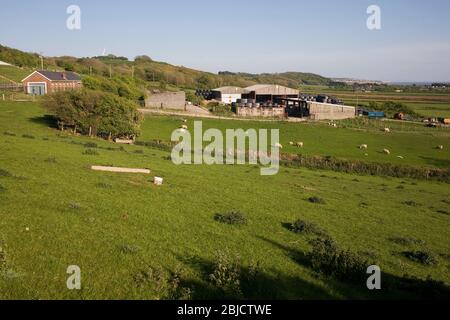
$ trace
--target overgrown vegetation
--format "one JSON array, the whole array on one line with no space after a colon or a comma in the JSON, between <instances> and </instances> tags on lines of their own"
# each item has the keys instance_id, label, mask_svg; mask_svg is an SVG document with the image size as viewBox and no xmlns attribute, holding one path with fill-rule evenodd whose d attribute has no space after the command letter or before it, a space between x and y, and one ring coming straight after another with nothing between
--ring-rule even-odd
<instances>
[{"instance_id":1,"label":"overgrown vegetation","mask_svg":"<svg viewBox=\"0 0 450 320\"><path fill-rule=\"evenodd\" d=\"M417 251L408 251L402 252L402 255L411 260L419 263L425 265L429 266L436 265L438 262L437 258L432 252L428 251L419 250Z\"/></svg>"},{"instance_id":2,"label":"overgrown vegetation","mask_svg":"<svg viewBox=\"0 0 450 320\"><path fill-rule=\"evenodd\" d=\"M225 213L219 213L215 214L214 219L219 222L222 223L232 225L243 225L247 224L247 218L245 215L238 211L231 211L233 212Z\"/></svg>"},{"instance_id":3,"label":"overgrown vegetation","mask_svg":"<svg viewBox=\"0 0 450 320\"><path fill-rule=\"evenodd\" d=\"M326 235L326 232L321 228L315 224L307 221L301 220L297 220L289 226L289 230L295 233L302 234L313 234L318 236L322 236Z\"/></svg>"},{"instance_id":4,"label":"overgrown vegetation","mask_svg":"<svg viewBox=\"0 0 450 320\"><path fill-rule=\"evenodd\" d=\"M138 106L134 103L128 100L110 94L88 90L70 90L56 92L47 96L43 101L44 107L55 115L60 129L63 130L68 127L72 128L73 132L79 132L86 135L97 136L108 138L133 137L139 134L139 127L142 120L142 116L138 111Z\"/></svg>"}]
</instances>

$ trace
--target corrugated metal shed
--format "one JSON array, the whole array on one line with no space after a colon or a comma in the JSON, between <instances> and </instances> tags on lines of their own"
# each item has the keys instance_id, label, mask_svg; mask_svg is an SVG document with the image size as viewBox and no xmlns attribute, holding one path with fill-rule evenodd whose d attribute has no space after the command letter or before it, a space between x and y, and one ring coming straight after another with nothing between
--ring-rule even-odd
<instances>
[{"instance_id":1,"label":"corrugated metal shed","mask_svg":"<svg viewBox=\"0 0 450 320\"><path fill-rule=\"evenodd\" d=\"M254 92L258 95L297 95L299 94L299 90L297 90L283 86L279 85L257 84L259 85L255 85L245 88L246 91L250 92Z\"/></svg>"},{"instance_id":2,"label":"corrugated metal shed","mask_svg":"<svg viewBox=\"0 0 450 320\"><path fill-rule=\"evenodd\" d=\"M223 94L239 94L246 93L246 90L240 87L228 86L224 86L226 87L222 87L214 89L211 91L218 92L219 92Z\"/></svg>"}]
</instances>

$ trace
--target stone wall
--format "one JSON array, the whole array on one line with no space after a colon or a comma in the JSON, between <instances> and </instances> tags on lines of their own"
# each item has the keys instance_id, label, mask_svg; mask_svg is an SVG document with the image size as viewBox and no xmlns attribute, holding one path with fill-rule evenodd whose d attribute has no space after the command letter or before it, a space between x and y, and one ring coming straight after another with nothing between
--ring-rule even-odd
<instances>
[{"instance_id":1,"label":"stone wall","mask_svg":"<svg viewBox=\"0 0 450 320\"><path fill-rule=\"evenodd\" d=\"M339 120L344 119L355 118L355 114L356 110L354 107L338 105L322 103L314 102L308 102L308 107L310 115L311 120Z\"/></svg>"},{"instance_id":2,"label":"stone wall","mask_svg":"<svg viewBox=\"0 0 450 320\"><path fill-rule=\"evenodd\" d=\"M236 112L237 115L243 117L263 117L280 118L284 118L285 116L285 110L283 107L271 108L260 108L262 107L257 108L241 107L237 107Z\"/></svg>"},{"instance_id":3,"label":"stone wall","mask_svg":"<svg viewBox=\"0 0 450 320\"><path fill-rule=\"evenodd\" d=\"M145 106L149 108L171 109L184 110L186 105L186 96L185 92L181 91L182 92L172 92L154 93L150 93L148 97L145 101Z\"/></svg>"}]
</instances>

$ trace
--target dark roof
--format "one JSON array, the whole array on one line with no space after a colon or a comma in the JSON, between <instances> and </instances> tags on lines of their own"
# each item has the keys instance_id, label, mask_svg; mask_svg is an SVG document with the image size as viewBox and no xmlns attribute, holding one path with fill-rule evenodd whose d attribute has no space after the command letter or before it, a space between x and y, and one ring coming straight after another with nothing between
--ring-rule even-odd
<instances>
[{"instance_id":1,"label":"dark roof","mask_svg":"<svg viewBox=\"0 0 450 320\"><path fill-rule=\"evenodd\" d=\"M63 80L74 81L80 81L81 79L79 75L73 72L66 71L64 72L43 71L37 71L37 72L49 79L53 81L59 81Z\"/></svg>"}]
</instances>

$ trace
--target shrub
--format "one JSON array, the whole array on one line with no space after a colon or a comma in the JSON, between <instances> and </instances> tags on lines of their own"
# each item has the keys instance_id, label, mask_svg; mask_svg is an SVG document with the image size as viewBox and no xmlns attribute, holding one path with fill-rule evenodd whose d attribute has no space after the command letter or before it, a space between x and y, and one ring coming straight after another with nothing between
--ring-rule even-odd
<instances>
[{"instance_id":1,"label":"shrub","mask_svg":"<svg viewBox=\"0 0 450 320\"><path fill-rule=\"evenodd\" d=\"M36 138L32 135L28 134L26 134L22 135L23 138L30 139L34 139Z\"/></svg>"},{"instance_id":2,"label":"shrub","mask_svg":"<svg viewBox=\"0 0 450 320\"><path fill-rule=\"evenodd\" d=\"M314 196L309 198L308 197L308 201L312 203L319 204L325 204L325 200L321 198Z\"/></svg>"},{"instance_id":3,"label":"shrub","mask_svg":"<svg viewBox=\"0 0 450 320\"><path fill-rule=\"evenodd\" d=\"M89 148L97 148L98 146L96 143L92 142L87 142L89 143L85 143L84 146L84 147Z\"/></svg>"},{"instance_id":4,"label":"shrub","mask_svg":"<svg viewBox=\"0 0 450 320\"><path fill-rule=\"evenodd\" d=\"M394 238L390 238L389 240L397 244L402 245L424 245L425 243L426 242L422 240L409 237L392 237Z\"/></svg>"},{"instance_id":5,"label":"shrub","mask_svg":"<svg viewBox=\"0 0 450 320\"><path fill-rule=\"evenodd\" d=\"M404 201L403 204L408 206L417 207L421 205L416 202L411 200L407 201Z\"/></svg>"},{"instance_id":6,"label":"shrub","mask_svg":"<svg viewBox=\"0 0 450 320\"><path fill-rule=\"evenodd\" d=\"M183 284L184 272L181 268L177 268L174 272L165 272L161 267L156 268L148 267L143 270L141 270L136 274L133 277L134 282L138 288L144 289L154 294L156 299L173 300L188 300L192 298L192 290L182 285Z\"/></svg>"},{"instance_id":7,"label":"shrub","mask_svg":"<svg viewBox=\"0 0 450 320\"><path fill-rule=\"evenodd\" d=\"M114 187L110 184L106 183L98 183L95 185L99 188L107 189L111 189Z\"/></svg>"},{"instance_id":8,"label":"shrub","mask_svg":"<svg viewBox=\"0 0 450 320\"><path fill-rule=\"evenodd\" d=\"M61 129L65 126L69 126L73 127L75 131L85 134L91 133L91 135L111 138L126 137L133 137L139 134L139 127L142 117L138 110L138 105L132 101L110 94L86 90L69 90L67 91L59 91L46 96L43 100L43 106L55 115Z\"/></svg>"},{"instance_id":9,"label":"shrub","mask_svg":"<svg viewBox=\"0 0 450 320\"><path fill-rule=\"evenodd\" d=\"M325 275L338 279L357 283L361 283L366 277L367 267L371 265L368 261L349 251L345 251L339 248L332 238L327 238L323 239L319 238L311 242L312 246L312 250L308 255L313 268Z\"/></svg>"},{"instance_id":10,"label":"shrub","mask_svg":"<svg viewBox=\"0 0 450 320\"><path fill-rule=\"evenodd\" d=\"M0 177L11 177L12 175L9 171L2 169L0 169Z\"/></svg>"},{"instance_id":11,"label":"shrub","mask_svg":"<svg viewBox=\"0 0 450 320\"><path fill-rule=\"evenodd\" d=\"M99 154L96 150L92 149L87 149L81 154L86 155L99 155Z\"/></svg>"},{"instance_id":12,"label":"shrub","mask_svg":"<svg viewBox=\"0 0 450 320\"><path fill-rule=\"evenodd\" d=\"M221 223L232 225L243 225L247 224L247 219L245 215L237 211L233 211L228 213L222 214L219 213L214 216L215 220Z\"/></svg>"},{"instance_id":13,"label":"shrub","mask_svg":"<svg viewBox=\"0 0 450 320\"><path fill-rule=\"evenodd\" d=\"M324 235L325 233L322 229L315 224L307 221L301 220L297 220L290 226L289 230L293 232L298 234L302 233L307 234Z\"/></svg>"},{"instance_id":14,"label":"shrub","mask_svg":"<svg viewBox=\"0 0 450 320\"><path fill-rule=\"evenodd\" d=\"M430 266L439 264L438 263L438 261L436 257L432 252L428 251L406 251L402 253L402 255L411 260L417 262L421 264Z\"/></svg>"},{"instance_id":15,"label":"shrub","mask_svg":"<svg viewBox=\"0 0 450 320\"><path fill-rule=\"evenodd\" d=\"M241 284L240 280L241 272L239 264L228 253L223 251L216 252L216 257L214 262L213 267L212 273L209 275L209 279L212 283L215 286L223 292L226 297L230 297L234 298L242 296L240 285Z\"/></svg>"},{"instance_id":16,"label":"shrub","mask_svg":"<svg viewBox=\"0 0 450 320\"><path fill-rule=\"evenodd\" d=\"M70 203L69 205L69 209L77 211L77 210L81 210L82 208L80 204L78 203Z\"/></svg>"},{"instance_id":17,"label":"shrub","mask_svg":"<svg viewBox=\"0 0 450 320\"><path fill-rule=\"evenodd\" d=\"M134 245L123 245L119 247L120 254L121 253L125 255L131 255L136 254L142 249L138 246Z\"/></svg>"},{"instance_id":18,"label":"shrub","mask_svg":"<svg viewBox=\"0 0 450 320\"><path fill-rule=\"evenodd\" d=\"M17 136L15 135L17 134L7 131L3 133L5 134L4 135L13 137Z\"/></svg>"}]
</instances>

